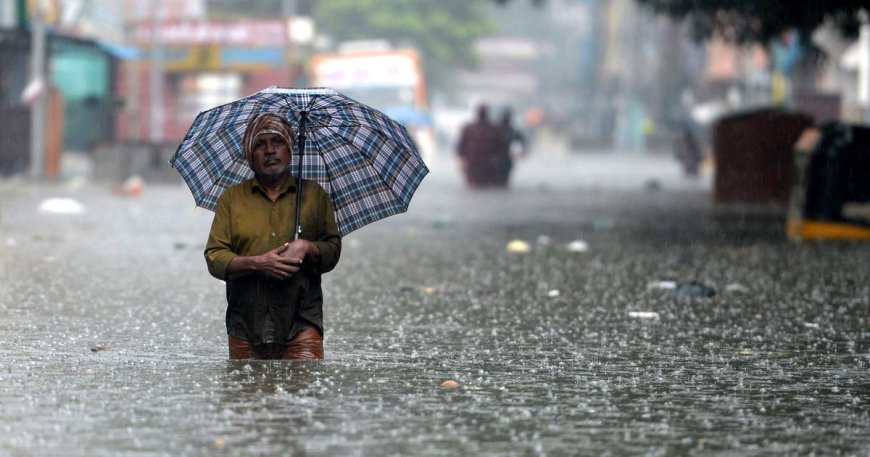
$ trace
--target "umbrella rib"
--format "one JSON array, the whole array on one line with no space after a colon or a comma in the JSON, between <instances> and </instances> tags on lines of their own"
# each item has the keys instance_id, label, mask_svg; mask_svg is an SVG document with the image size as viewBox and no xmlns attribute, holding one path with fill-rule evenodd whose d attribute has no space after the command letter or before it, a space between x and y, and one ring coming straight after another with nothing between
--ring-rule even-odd
<instances>
[{"instance_id":1,"label":"umbrella rib","mask_svg":"<svg viewBox=\"0 0 870 457\"><path fill-rule=\"evenodd\" d=\"M331 174L328 166L324 166L324 170L327 175L327 182L331 183L330 184L330 188L334 186L332 179L332 174ZM336 203L334 195L334 192L330 192L329 194L330 196L330 200L332 201L333 211L337 211L336 207ZM301 171L300 169L300 173L301 175Z\"/></svg>"},{"instance_id":2,"label":"umbrella rib","mask_svg":"<svg viewBox=\"0 0 870 457\"><path fill-rule=\"evenodd\" d=\"M394 198L397 201L402 202L401 196L397 194L385 179L385 177L380 173L372 173ZM373 169L375 168L375 158L367 154L359 153L359 154L369 167ZM332 183L332 175L329 170L329 166L323 168L327 174L328 182ZM333 201L334 210L338 211L335 199L331 193L330 197ZM402 211L398 211L395 213L407 211L403 204L401 204ZM388 142L392 142L391 138L385 137ZM322 152L318 151L316 153L322 156ZM391 207L395 208L396 204L392 204ZM376 133L380 135L380 131Z\"/></svg>"},{"instance_id":3,"label":"umbrella rib","mask_svg":"<svg viewBox=\"0 0 870 457\"><path fill-rule=\"evenodd\" d=\"M376 176L396 199L401 202L402 199L400 194L397 194L392 187L389 182L386 181L385 176L381 173L375 173ZM375 168L375 157L371 156L363 155L363 156L368 163L370 167ZM393 142L390 138L383 135L385 139L389 144ZM402 203L403 212L407 210ZM400 150L404 153L405 149L400 147ZM376 132L380 135L382 135L381 132Z\"/></svg>"}]
</instances>

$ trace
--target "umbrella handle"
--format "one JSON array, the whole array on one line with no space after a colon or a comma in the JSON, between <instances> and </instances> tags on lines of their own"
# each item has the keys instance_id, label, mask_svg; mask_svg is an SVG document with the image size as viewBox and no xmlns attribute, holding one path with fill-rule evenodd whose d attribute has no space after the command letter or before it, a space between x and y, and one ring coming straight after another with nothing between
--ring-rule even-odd
<instances>
[{"instance_id":1,"label":"umbrella handle","mask_svg":"<svg viewBox=\"0 0 870 457\"><path fill-rule=\"evenodd\" d=\"M299 131L297 135L298 150L299 158L297 170L296 202L295 209L295 219L294 240L298 240L300 238L302 229L301 230L300 212L303 180L302 182L302 160L306 138L304 131L307 119L308 111L301 111L300 116Z\"/></svg>"},{"instance_id":2,"label":"umbrella handle","mask_svg":"<svg viewBox=\"0 0 870 457\"><path fill-rule=\"evenodd\" d=\"M296 221L294 233L294 240L298 240L300 238L302 230L301 226L300 215L301 198L302 190L302 182L301 178L297 178L296 201L296 206L295 217Z\"/></svg>"}]
</instances>

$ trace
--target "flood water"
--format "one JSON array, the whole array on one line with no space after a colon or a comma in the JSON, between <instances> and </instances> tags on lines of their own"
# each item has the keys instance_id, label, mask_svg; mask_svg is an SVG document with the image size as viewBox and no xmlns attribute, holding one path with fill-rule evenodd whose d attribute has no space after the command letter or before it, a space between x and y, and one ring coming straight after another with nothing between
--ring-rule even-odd
<instances>
[{"instance_id":1,"label":"flood water","mask_svg":"<svg viewBox=\"0 0 870 457\"><path fill-rule=\"evenodd\" d=\"M223 283L208 276L202 254L212 213L196 208L184 185L147 185L141 197L117 195L107 185L35 185L17 179L0 182L0 455L118 456L123 455L757 455L786 454L863 455L870 453L870 243L836 242L794 244L785 240L783 210L769 207L714 207L708 181L687 182L670 157L569 156L556 161L543 154L519 165L514 188L506 192L464 190L451 162L434 167L406 214L381 221L346 237L339 267L324 277L326 359L322 362L232 362L227 360ZM84 207L79 215L39 212L41 201L70 197ZM715 290L713 297L678 298L669 286L695 280ZM505 248L512 239L527 242L527 252L511 252ZM439 387L448 378L460 382L457 390Z\"/></svg>"}]
</instances>

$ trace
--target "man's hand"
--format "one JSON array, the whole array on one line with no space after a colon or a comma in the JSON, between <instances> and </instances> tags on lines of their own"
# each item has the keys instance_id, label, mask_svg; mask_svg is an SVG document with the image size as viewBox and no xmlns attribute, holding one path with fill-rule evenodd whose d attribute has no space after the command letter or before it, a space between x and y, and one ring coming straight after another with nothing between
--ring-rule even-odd
<instances>
[{"instance_id":1,"label":"man's hand","mask_svg":"<svg viewBox=\"0 0 870 457\"><path fill-rule=\"evenodd\" d=\"M316 244L310 241L301 238L285 244L286 248L280 255L288 258L297 260L300 267L304 260L309 267L317 265L320 261L320 252Z\"/></svg>"},{"instance_id":2,"label":"man's hand","mask_svg":"<svg viewBox=\"0 0 870 457\"><path fill-rule=\"evenodd\" d=\"M302 263L309 250L308 244L311 243L304 239L297 239L284 245L284 250L280 254L281 256L296 260L300 264Z\"/></svg>"},{"instance_id":3,"label":"man's hand","mask_svg":"<svg viewBox=\"0 0 870 457\"><path fill-rule=\"evenodd\" d=\"M300 270L304 259L308 261L315 267L320 261L320 253L316 244L303 239L299 239L285 244L258 256L237 256L230 260L227 267L227 278L231 280L236 279L252 273L258 273L272 279L283 280L289 279Z\"/></svg>"},{"instance_id":4,"label":"man's hand","mask_svg":"<svg viewBox=\"0 0 870 457\"><path fill-rule=\"evenodd\" d=\"M304 255L300 256L295 254L296 250L291 250L292 243L285 243L284 245L258 256L256 262L256 270L270 278L284 280L291 278L295 273L299 271Z\"/></svg>"}]
</instances>

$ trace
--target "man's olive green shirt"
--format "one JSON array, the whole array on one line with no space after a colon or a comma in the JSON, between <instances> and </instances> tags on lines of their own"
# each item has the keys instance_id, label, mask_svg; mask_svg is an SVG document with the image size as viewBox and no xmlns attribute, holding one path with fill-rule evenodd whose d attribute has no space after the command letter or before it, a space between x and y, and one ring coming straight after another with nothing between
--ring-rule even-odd
<instances>
[{"instance_id":1,"label":"man's olive green shirt","mask_svg":"<svg viewBox=\"0 0 870 457\"><path fill-rule=\"evenodd\" d=\"M283 342L290 338L307 323L315 326L323 333L321 274L332 270L340 258L341 242L328 194L315 182L303 180L302 201L300 216L302 229L300 237L313 242L320 251L320 260L314 264L309 258L305 260L300 271L287 280L275 280L256 273L232 279L227 279L227 266L234 257L260 255L293 240L293 227L295 223L296 178L290 177L281 189L279 197L273 203L255 178L228 188L219 198L204 254L210 274L226 282L228 307L226 317L227 332L231 335L246 339L253 344Z\"/></svg>"}]
</instances>

